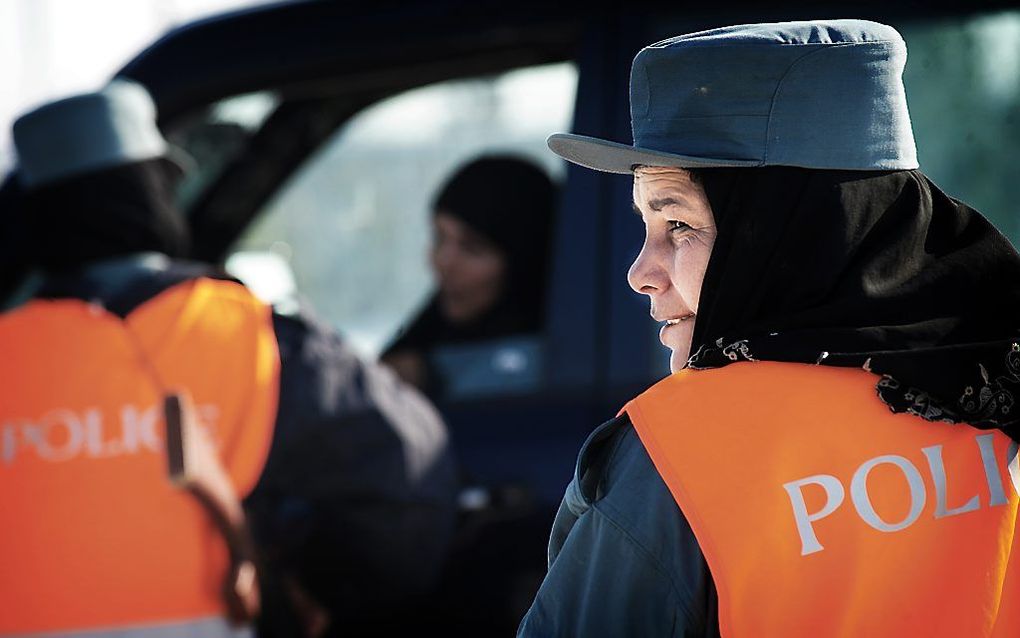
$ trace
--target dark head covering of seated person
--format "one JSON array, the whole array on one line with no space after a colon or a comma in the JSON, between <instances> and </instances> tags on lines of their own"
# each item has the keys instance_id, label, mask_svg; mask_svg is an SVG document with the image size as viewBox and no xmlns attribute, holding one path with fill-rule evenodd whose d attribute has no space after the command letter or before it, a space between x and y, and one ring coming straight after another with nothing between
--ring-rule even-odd
<instances>
[{"instance_id":1,"label":"dark head covering of seated person","mask_svg":"<svg viewBox=\"0 0 1020 638\"><path fill-rule=\"evenodd\" d=\"M403 377L434 395L441 391L441 379L428 367L427 352L436 346L467 343L517 334L537 333L541 329L545 305L545 283L549 254L549 240L557 189L544 171L532 162L510 156L488 156L475 160L458 170L444 186L433 204L434 241L429 253L438 289L415 319L384 352L383 358Z\"/></svg>"}]
</instances>

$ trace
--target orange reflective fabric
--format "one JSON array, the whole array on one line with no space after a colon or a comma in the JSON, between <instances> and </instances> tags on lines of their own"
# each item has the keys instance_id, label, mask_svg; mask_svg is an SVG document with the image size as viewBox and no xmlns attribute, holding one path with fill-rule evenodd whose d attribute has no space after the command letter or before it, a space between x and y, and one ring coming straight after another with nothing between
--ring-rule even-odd
<instances>
[{"instance_id":1,"label":"orange reflective fabric","mask_svg":"<svg viewBox=\"0 0 1020 638\"><path fill-rule=\"evenodd\" d=\"M1020 636L1020 549L1016 545L1017 505L1016 476L1007 469L1007 459L1016 449L1004 435L967 426L928 422L914 416L892 413L876 396L877 377L862 370L783 363L738 363L718 370L677 372L625 406L641 441L694 530L718 589L720 628L724 637L773 636L943 636L947 637ZM820 546L803 543L794 510L794 495L802 495L808 525ZM841 500L831 479L829 492L821 483L795 483L821 474L835 478L845 491ZM995 453L987 466L983 463L978 436ZM944 499L937 494L938 466L946 472ZM868 522L902 528L897 531L881 531ZM907 476L915 478L913 493Z\"/></svg>"},{"instance_id":2,"label":"orange reflective fabric","mask_svg":"<svg viewBox=\"0 0 1020 638\"><path fill-rule=\"evenodd\" d=\"M0 523L0 634L137 626L206 617L224 612L219 592L228 561L226 545L194 498L172 487L167 478L161 396L121 319L94 305L75 300L37 300L0 317ZM242 497L254 487L265 461L276 416L279 358L269 310L238 283L199 278L177 285L141 305L125 321L167 389L187 388L220 448L224 464Z\"/></svg>"}]
</instances>

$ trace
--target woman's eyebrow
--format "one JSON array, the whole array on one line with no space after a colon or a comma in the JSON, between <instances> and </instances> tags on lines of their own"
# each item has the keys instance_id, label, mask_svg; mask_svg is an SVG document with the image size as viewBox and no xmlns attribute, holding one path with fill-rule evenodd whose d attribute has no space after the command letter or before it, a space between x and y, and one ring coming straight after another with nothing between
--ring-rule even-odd
<instances>
[{"instance_id":1,"label":"woman's eyebrow","mask_svg":"<svg viewBox=\"0 0 1020 638\"><path fill-rule=\"evenodd\" d=\"M671 206L679 206L686 205L687 201L684 199L678 199L672 196L667 196L652 200L647 203L650 209L657 212L666 207Z\"/></svg>"},{"instance_id":2,"label":"woman's eyebrow","mask_svg":"<svg viewBox=\"0 0 1020 638\"><path fill-rule=\"evenodd\" d=\"M689 200L682 196L679 197L670 195L647 201L649 209L655 212L659 212L664 208L671 206L690 206ZM642 214L637 202L632 200L632 207L635 213L640 216Z\"/></svg>"}]
</instances>

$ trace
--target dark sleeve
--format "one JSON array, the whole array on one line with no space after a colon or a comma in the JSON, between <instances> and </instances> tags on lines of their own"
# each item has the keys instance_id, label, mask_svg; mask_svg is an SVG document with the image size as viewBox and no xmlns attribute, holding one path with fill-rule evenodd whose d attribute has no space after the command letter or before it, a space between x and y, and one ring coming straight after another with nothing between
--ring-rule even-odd
<instances>
[{"instance_id":1,"label":"dark sleeve","mask_svg":"<svg viewBox=\"0 0 1020 638\"><path fill-rule=\"evenodd\" d=\"M703 555L687 522L651 462L626 416L609 422L596 430L582 448L575 477L569 486L554 523L550 540L548 573L529 612L521 622L518 637L577 636L665 636L686 637L718 635L715 591Z\"/></svg>"},{"instance_id":2,"label":"dark sleeve","mask_svg":"<svg viewBox=\"0 0 1020 638\"><path fill-rule=\"evenodd\" d=\"M435 409L418 393L381 366L360 360L336 333L307 316L275 316L274 320L281 360L279 411L273 441L262 477L246 505L270 575L291 577L333 616L334 623L351 630L360 626L380 627L395 609L406 609L436 582L454 527L455 476L444 425Z\"/></svg>"}]
</instances>

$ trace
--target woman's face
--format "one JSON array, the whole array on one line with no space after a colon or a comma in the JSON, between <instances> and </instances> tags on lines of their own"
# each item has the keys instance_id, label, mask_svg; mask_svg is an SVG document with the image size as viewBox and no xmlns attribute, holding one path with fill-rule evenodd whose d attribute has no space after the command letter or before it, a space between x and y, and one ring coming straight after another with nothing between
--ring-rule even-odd
<instances>
[{"instance_id":1,"label":"woman's face","mask_svg":"<svg viewBox=\"0 0 1020 638\"><path fill-rule=\"evenodd\" d=\"M634 170L633 203L645 225L645 240L641 251L629 270L628 282L635 291L650 296L651 316L662 324L659 340L671 350L670 367L675 372L682 368L689 357L702 284L717 232L713 215L703 188L692 180L689 173L681 169L644 167Z\"/></svg>"},{"instance_id":2,"label":"woman's face","mask_svg":"<svg viewBox=\"0 0 1020 638\"><path fill-rule=\"evenodd\" d=\"M481 316L495 304L502 292L505 278L506 264L503 254L493 243L456 217L440 211L434 215L434 240L430 255L431 264L437 279L440 309L448 320L454 323L469 322Z\"/></svg>"}]
</instances>

